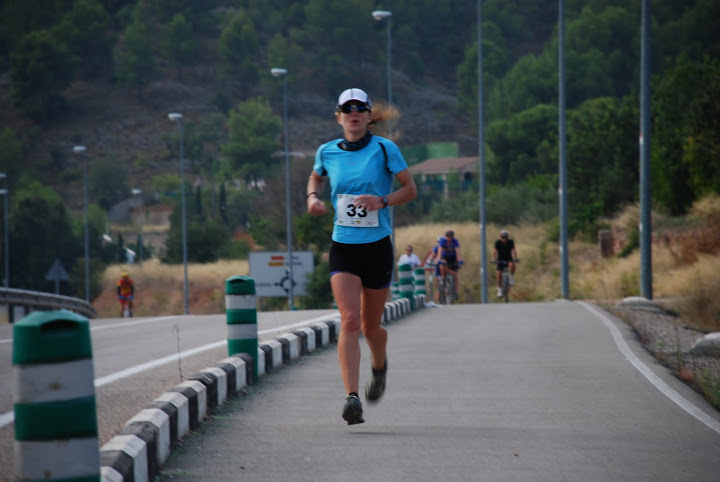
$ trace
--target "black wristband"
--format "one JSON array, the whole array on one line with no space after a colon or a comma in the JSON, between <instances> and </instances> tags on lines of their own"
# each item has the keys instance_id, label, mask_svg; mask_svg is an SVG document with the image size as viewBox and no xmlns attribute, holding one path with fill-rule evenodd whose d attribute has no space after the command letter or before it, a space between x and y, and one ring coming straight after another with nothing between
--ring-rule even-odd
<instances>
[{"instance_id":1,"label":"black wristband","mask_svg":"<svg viewBox=\"0 0 720 482\"><path fill-rule=\"evenodd\" d=\"M306 200L309 199L310 196L314 194L316 196L319 198L320 197L318 193L313 191L314 192L312 192L308 194L307 193Z\"/></svg>"}]
</instances>

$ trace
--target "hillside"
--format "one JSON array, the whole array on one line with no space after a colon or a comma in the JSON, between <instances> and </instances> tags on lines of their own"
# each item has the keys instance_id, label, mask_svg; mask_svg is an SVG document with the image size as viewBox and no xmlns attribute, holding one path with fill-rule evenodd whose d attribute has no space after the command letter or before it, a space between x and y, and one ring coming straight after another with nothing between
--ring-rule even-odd
<instances>
[{"instance_id":1,"label":"hillside","mask_svg":"<svg viewBox=\"0 0 720 482\"><path fill-rule=\"evenodd\" d=\"M47 182L60 192L71 208L81 208L81 162L72 153L72 147L77 144L86 145L90 164L99 157L112 159L127 168L129 186L152 187L149 183L153 175L178 172L177 146L167 143L177 135L176 126L166 118L169 112L183 112L185 122L200 122L203 117L218 111L212 101L220 86L214 79L213 65L207 64L185 69L182 82L174 80L169 72L164 79L151 83L144 91L142 100L138 99L136 92L105 81L75 82L64 94L68 102L68 109L62 117L43 126L41 135L27 146L29 158L56 158L50 166ZM429 86L414 84L398 72L394 74L394 102L401 114L399 128L401 135L398 144L404 146L435 141L458 141L472 155L472 149L477 150L477 135L466 121L456 114L456 100L448 85ZM294 90L290 87L288 124L290 151L312 156L318 145L338 136L340 132L333 115L335 97L322 95L312 91ZM26 123L11 105L9 83L0 83L0 125L21 129ZM377 100L385 99L384 87L362 86ZM278 115L282 116L282 98L271 98L271 105ZM73 169L78 174L66 182L59 173ZM255 94L270 96L270 92L259 84ZM192 158L186 154L187 170L192 174ZM282 149L282 139L278 139L278 148Z\"/></svg>"}]
</instances>

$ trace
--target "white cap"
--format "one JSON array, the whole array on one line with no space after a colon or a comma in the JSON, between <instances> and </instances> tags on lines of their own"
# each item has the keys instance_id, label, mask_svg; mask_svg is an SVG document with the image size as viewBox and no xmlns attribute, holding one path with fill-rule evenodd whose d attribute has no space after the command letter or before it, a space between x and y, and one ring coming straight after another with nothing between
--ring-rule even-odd
<instances>
[{"instance_id":1,"label":"white cap","mask_svg":"<svg viewBox=\"0 0 720 482\"><path fill-rule=\"evenodd\" d=\"M372 103L367 93L360 89L356 88L351 88L342 92L339 97L338 102L338 107L339 107L350 101L354 100L365 103L369 106L372 106Z\"/></svg>"}]
</instances>

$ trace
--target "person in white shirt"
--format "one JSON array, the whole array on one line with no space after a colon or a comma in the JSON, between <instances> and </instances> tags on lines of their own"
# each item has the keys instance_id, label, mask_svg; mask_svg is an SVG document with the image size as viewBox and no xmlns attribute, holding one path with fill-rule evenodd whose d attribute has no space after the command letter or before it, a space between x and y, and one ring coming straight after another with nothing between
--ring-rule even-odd
<instances>
[{"instance_id":1,"label":"person in white shirt","mask_svg":"<svg viewBox=\"0 0 720 482\"><path fill-rule=\"evenodd\" d=\"M405 249L405 253L399 257L397 264L398 266L403 265L410 265L414 268L420 266L421 262L419 258L413 251L413 247L409 244Z\"/></svg>"}]
</instances>

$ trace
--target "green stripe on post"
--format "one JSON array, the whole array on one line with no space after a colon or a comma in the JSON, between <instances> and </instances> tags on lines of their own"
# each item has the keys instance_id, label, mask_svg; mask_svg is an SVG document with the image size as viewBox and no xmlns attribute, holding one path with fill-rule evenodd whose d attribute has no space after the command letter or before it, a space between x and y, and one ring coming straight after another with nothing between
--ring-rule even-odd
<instances>
[{"instance_id":1,"label":"green stripe on post","mask_svg":"<svg viewBox=\"0 0 720 482\"><path fill-rule=\"evenodd\" d=\"M226 317L228 328L228 357L244 352L253 358L254 372L257 381L258 373L257 354L258 348L257 325L257 305L254 279L247 276L234 276L227 279L225 283L226 289Z\"/></svg>"},{"instance_id":2,"label":"green stripe on post","mask_svg":"<svg viewBox=\"0 0 720 482\"><path fill-rule=\"evenodd\" d=\"M413 276L414 294L426 294L426 290L425 269L423 268L415 268Z\"/></svg>"},{"instance_id":3,"label":"green stripe on post","mask_svg":"<svg viewBox=\"0 0 720 482\"><path fill-rule=\"evenodd\" d=\"M412 265L400 265L398 268L398 275L399 291L400 297L409 299L411 304L411 310L414 309L413 296L413 280Z\"/></svg>"},{"instance_id":4,"label":"green stripe on post","mask_svg":"<svg viewBox=\"0 0 720 482\"><path fill-rule=\"evenodd\" d=\"M16 323L13 328L14 403L15 421L15 472L18 480L33 480L46 479L47 474L53 474L53 480L100 480L100 467L93 364L89 322L86 318L65 310L46 312L35 312Z\"/></svg>"}]
</instances>

